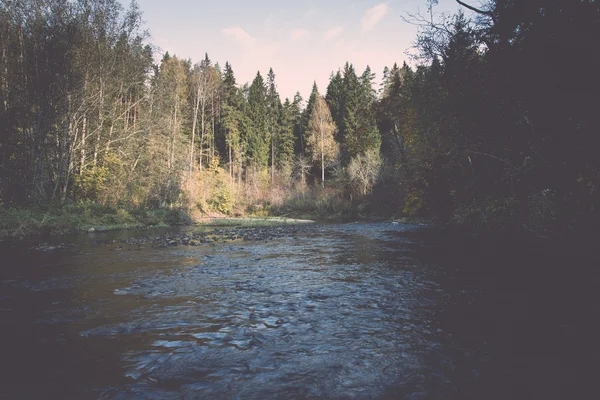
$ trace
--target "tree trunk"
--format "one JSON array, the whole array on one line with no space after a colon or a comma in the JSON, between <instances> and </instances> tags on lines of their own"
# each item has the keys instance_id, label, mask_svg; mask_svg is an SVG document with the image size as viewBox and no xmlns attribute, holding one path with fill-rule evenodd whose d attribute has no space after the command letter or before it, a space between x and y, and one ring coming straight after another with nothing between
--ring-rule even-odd
<instances>
[{"instance_id":1,"label":"tree trunk","mask_svg":"<svg viewBox=\"0 0 600 400\"><path fill-rule=\"evenodd\" d=\"M214 160L215 154L215 139L216 135L215 128L215 123L214 102L214 98L211 104L211 121L212 125L211 148L211 161Z\"/></svg>"},{"instance_id":2,"label":"tree trunk","mask_svg":"<svg viewBox=\"0 0 600 400\"><path fill-rule=\"evenodd\" d=\"M274 141L273 128L271 128L271 176L271 184L275 183L274 182L275 166L275 154Z\"/></svg>"},{"instance_id":3,"label":"tree trunk","mask_svg":"<svg viewBox=\"0 0 600 400\"><path fill-rule=\"evenodd\" d=\"M169 171L172 171L174 164L175 144L175 140L177 128L178 106L178 100L176 100L174 110L173 122L173 126L171 138L171 146L169 160Z\"/></svg>"},{"instance_id":4,"label":"tree trunk","mask_svg":"<svg viewBox=\"0 0 600 400\"><path fill-rule=\"evenodd\" d=\"M198 111L200 100L200 88L198 85L196 93L196 98L194 104L194 112L192 128L192 136L191 141L190 158L189 171L190 177L193 172L194 152L196 129L197 127Z\"/></svg>"},{"instance_id":5,"label":"tree trunk","mask_svg":"<svg viewBox=\"0 0 600 400\"><path fill-rule=\"evenodd\" d=\"M124 100L123 105L125 114L124 117L124 132L127 132L129 128L129 116L130 112L129 105L130 103L128 99L128 97L125 93L124 98Z\"/></svg>"},{"instance_id":6,"label":"tree trunk","mask_svg":"<svg viewBox=\"0 0 600 400\"><path fill-rule=\"evenodd\" d=\"M322 187L324 187L325 178L324 171L324 155L325 154L321 153L321 161L322 183Z\"/></svg>"},{"instance_id":7,"label":"tree trunk","mask_svg":"<svg viewBox=\"0 0 600 400\"><path fill-rule=\"evenodd\" d=\"M100 92L100 104L98 112L98 118L99 122L98 123L99 125L97 129L97 133L95 142L94 146L93 167L94 171L96 169L99 150L102 133L104 121L104 81L101 81Z\"/></svg>"},{"instance_id":8,"label":"tree trunk","mask_svg":"<svg viewBox=\"0 0 600 400\"><path fill-rule=\"evenodd\" d=\"M233 178L233 173L232 156L232 151L231 144L228 145L229 161L229 172L230 178Z\"/></svg>"},{"instance_id":9,"label":"tree trunk","mask_svg":"<svg viewBox=\"0 0 600 400\"><path fill-rule=\"evenodd\" d=\"M205 101L203 98L201 108L201 132L200 147L199 164L199 168L201 172L203 168L203 148L205 129Z\"/></svg>"},{"instance_id":10,"label":"tree trunk","mask_svg":"<svg viewBox=\"0 0 600 400\"><path fill-rule=\"evenodd\" d=\"M85 152L86 138L87 118L85 114L84 114L83 118L81 136L80 162L79 176L80 175L82 175L85 166L86 150Z\"/></svg>"},{"instance_id":11,"label":"tree trunk","mask_svg":"<svg viewBox=\"0 0 600 400\"><path fill-rule=\"evenodd\" d=\"M325 178L324 171L324 129L322 125L320 129L321 131L321 161L322 183L322 187L324 187Z\"/></svg>"}]
</instances>

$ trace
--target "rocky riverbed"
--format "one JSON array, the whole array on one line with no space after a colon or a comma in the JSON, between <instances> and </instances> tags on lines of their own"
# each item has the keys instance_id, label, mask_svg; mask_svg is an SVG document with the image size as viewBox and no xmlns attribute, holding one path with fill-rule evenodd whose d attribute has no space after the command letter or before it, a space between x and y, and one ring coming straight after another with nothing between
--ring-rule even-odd
<instances>
[{"instance_id":1,"label":"rocky riverbed","mask_svg":"<svg viewBox=\"0 0 600 400\"><path fill-rule=\"evenodd\" d=\"M292 237L296 236L299 232L306 232L310 229L314 229L316 225L299 224L295 225L280 225L257 227L230 227L224 228L196 227L180 232L171 232L160 234L150 234L132 238L122 239L96 240L95 244L119 243L121 248L125 248L134 249L148 246L157 247L167 247L180 245L187 246L196 246L239 241L269 241L277 238Z\"/></svg>"},{"instance_id":2,"label":"rocky riverbed","mask_svg":"<svg viewBox=\"0 0 600 400\"><path fill-rule=\"evenodd\" d=\"M225 243L239 241L251 241L256 242L273 240L277 238L293 237L302 232L307 232L319 225L305 223L306 221L295 223L275 221L275 225L252 227L237 226L219 227L207 225L198 225L189 227L168 229L167 232L156 230L137 230L123 238L115 238L113 233L106 239L95 239L91 241L96 245L111 244L117 244L117 250L137 250L148 247L159 248L171 247L179 245L186 246L214 245L218 243ZM70 238L66 237L59 240L31 240L28 246L30 250L42 252L51 252L75 247L67 240L61 240ZM89 235L107 234L102 230L89 231ZM7 246L13 247L19 244L17 240Z\"/></svg>"}]
</instances>

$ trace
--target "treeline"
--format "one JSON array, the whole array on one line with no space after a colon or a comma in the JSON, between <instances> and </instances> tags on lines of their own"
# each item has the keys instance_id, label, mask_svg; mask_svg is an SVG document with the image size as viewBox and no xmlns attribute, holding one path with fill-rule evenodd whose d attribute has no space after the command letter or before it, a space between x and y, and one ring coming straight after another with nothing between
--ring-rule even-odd
<instances>
[{"instance_id":1,"label":"treeline","mask_svg":"<svg viewBox=\"0 0 600 400\"><path fill-rule=\"evenodd\" d=\"M13 205L54 204L83 200L108 204L128 204L147 207L197 206L204 211L232 212L237 203L279 202L292 191L303 191L320 177L321 183L342 158L345 165L368 149L378 150L380 142L374 112L376 98L373 83L374 76L369 69L359 78L350 64L334 77L337 92L329 91L327 104L315 85L306 106L300 95L282 101L278 93L273 69L264 78L259 71L251 84L238 85L231 65L214 63L206 56L198 63L165 54L159 64L154 64L152 46L144 44L147 37L141 26L141 13L134 2L125 11L116 0L47 0L5 2L0 10L1 26L0 48L3 55L0 67L3 135L0 150L2 202Z\"/></svg>"},{"instance_id":2,"label":"treeline","mask_svg":"<svg viewBox=\"0 0 600 400\"><path fill-rule=\"evenodd\" d=\"M4 1L0 7L0 110L2 133L0 140L0 198L5 204L24 205L88 201L104 204L126 204L142 207L188 206L206 212L235 213L240 207L301 206L297 199L337 199L327 205L336 213L343 207L388 214L413 216L471 225L474 229L503 229L545 236L598 226L600 162L595 145L600 126L596 98L600 88L599 63L600 4L592 1L495 0L478 7L459 1L474 19L462 15L415 19L422 25L414 46L419 60L417 68L395 65L384 70L381 86L375 89L375 75L368 66L361 74L349 63L331 74L329 85L322 94L315 84L305 105L299 93L292 99L280 99L273 69L265 77L259 72L250 84L237 84L232 65L213 63L207 55L198 64L167 54L155 65L135 2L126 11L114 0Z\"/></svg>"}]
</instances>

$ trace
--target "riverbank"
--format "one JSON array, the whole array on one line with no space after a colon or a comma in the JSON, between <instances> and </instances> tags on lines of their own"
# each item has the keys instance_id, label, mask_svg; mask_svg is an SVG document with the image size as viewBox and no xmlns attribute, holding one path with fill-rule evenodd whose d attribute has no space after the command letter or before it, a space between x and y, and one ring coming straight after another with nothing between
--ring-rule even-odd
<instances>
[{"instance_id":1,"label":"riverbank","mask_svg":"<svg viewBox=\"0 0 600 400\"><path fill-rule=\"evenodd\" d=\"M60 235L76 233L114 231L112 230L138 229L160 227L170 227L184 225L195 225L217 227L241 227L245 228L292 224L303 224L315 222L311 219L303 218L291 218L274 216L264 217L233 217L214 215L210 217L202 216L191 216L187 210L181 209L159 209L151 210L118 208L101 206L93 204L79 204L47 209L39 208L18 209L0 207L0 240L6 238L21 238L39 235Z\"/></svg>"},{"instance_id":2,"label":"riverbank","mask_svg":"<svg viewBox=\"0 0 600 400\"><path fill-rule=\"evenodd\" d=\"M193 221L185 211L178 209L160 209L152 210L119 208L86 203L52 208L12 208L0 207L0 239L10 237L24 237L38 235L61 235L65 234L151 227L167 227L177 225L189 224Z\"/></svg>"}]
</instances>

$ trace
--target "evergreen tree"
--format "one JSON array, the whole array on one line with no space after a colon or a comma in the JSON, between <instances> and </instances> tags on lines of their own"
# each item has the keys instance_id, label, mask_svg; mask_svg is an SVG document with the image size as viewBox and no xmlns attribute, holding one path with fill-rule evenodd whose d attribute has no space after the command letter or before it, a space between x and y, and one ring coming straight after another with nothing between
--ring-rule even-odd
<instances>
[{"instance_id":1,"label":"evergreen tree","mask_svg":"<svg viewBox=\"0 0 600 400\"><path fill-rule=\"evenodd\" d=\"M304 153L304 143L305 141L304 137L303 122L302 105L303 99L298 91L294 97L291 111L294 124L294 154L300 155Z\"/></svg>"},{"instance_id":2,"label":"evergreen tree","mask_svg":"<svg viewBox=\"0 0 600 400\"><path fill-rule=\"evenodd\" d=\"M294 145L295 137L294 132L299 112L299 110L295 104L290 102L288 98L286 98L281 110L279 122L279 131L277 136L278 140L276 145L277 161L279 167L283 166L283 165L292 161L294 154Z\"/></svg>"},{"instance_id":3,"label":"evergreen tree","mask_svg":"<svg viewBox=\"0 0 600 400\"><path fill-rule=\"evenodd\" d=\"M281 114L281 109L282 107L279 95L276 89L274 69L270 68L267 78L267 92L266 101L267 105L269 138L271 150L270 154L271 172L271 181L274 180L277 153L276 149L278 148L280 139L278 136L280 132L281 128L279 125Z\"/></svg>"},{"instance_id":4,"label":"evergreen tree","mask_svg":"<svg viewBox=\"0 0 600 400\"><path fill-rule=\"evenodd\" d=\"M302 148L302 153L306 151L308 133L310 128L309 127L310 122L317 98L319 97L319 93L317 85L315 80L306 107L303 112L302 119L302 131L300 136L304 144Z\"/></svg>"},{"instance_id":5,"label":"evergreen tree","mask_svg":"<svg viewBox=\"0 0 600 400\"><path fill-rule=\"evenodd\" d=\"M343 165L347 164L355 152L354 148L349 148L348 142L356 142L353 137L356 133L358 129L357 113L359 108L359 82L353 65L347 62L343 71L343 92L339 120L340 124L337 139L340 144L341 150L341 157Z\"/></svg>"},{"instance_id":6,"label":"evergreen tree","mask_svg":"<svg viewBox=\"0 0 600 400\"><path fill-rule=\"evenodd\" d=\"M269 113L267 101L267 87L263 78L259 71L248 90L248 115L250 123L249 131L247 132L248 142L248 155L253 165L257 167L268 167L270 145L269 120Z\"/></svg>"},{"instance_id":7,"label":"evergreen tree","mask_svg":"<svg viewBox=\"0 0 600 400\"><path fill-rule=\"evenodd\" d=\"M225 139L226 153L228 155L229 171L231 177L234 177L236 166L241 170L241 164L243 157L243 150L245 146L243 146L241 133L242 129L243 106L244 102L243 96L240 90L237 86L233 70L230 64L227 61L224 68L221 89L221 115L220 128Z\"/></svg>"},{"instance_id":8,"label":"evergreen tree","mask_svg":"<svg viewBox=\"0 0 600 400\"><path fill-rule=\"evenodd\" d=\"M380 144L380 139L373 108L376 99L373 84L374 77L369 67L360 78L356 74L352 64L346 63L343 73L343 91L341 97L339 117L339 131L338 140L341 145L342 161L345 165L355 156L362 153L371 148L378 148Z\"/></svg>"},{"instance_id":9,"label":"evergreen tree","mask_svg":"<svg viewBox=\"0 0 600 400\"><path fill-rule=\"evenodd\" d=\"M342 124L342 115L341 111L344 103L345 97L345 93L343 79L340 71L339 70L334 74L330 75L330 82L327 88L326 96L326 100L328 104L331 111L332 116L337 126L340 127Z\"/></svg>"},{"instance_id":10,"label":"evergreen tree","mask_svg":"<svg viewBox=\"0 0 600 400\"><path fill-rule=\"evenodd\" d=\"M359 98L359 107L357 114L359 119L357 132L355 136L355 144L352 140L349 144L349 147L351 156L362 154L369 150L374 149L379 150L381 142L381 138L377 126L375 111L376 103L377 99L374 87L375 74L371 70L368 65L359 80L360 85Z\"/></svg>"}]
</instances>

